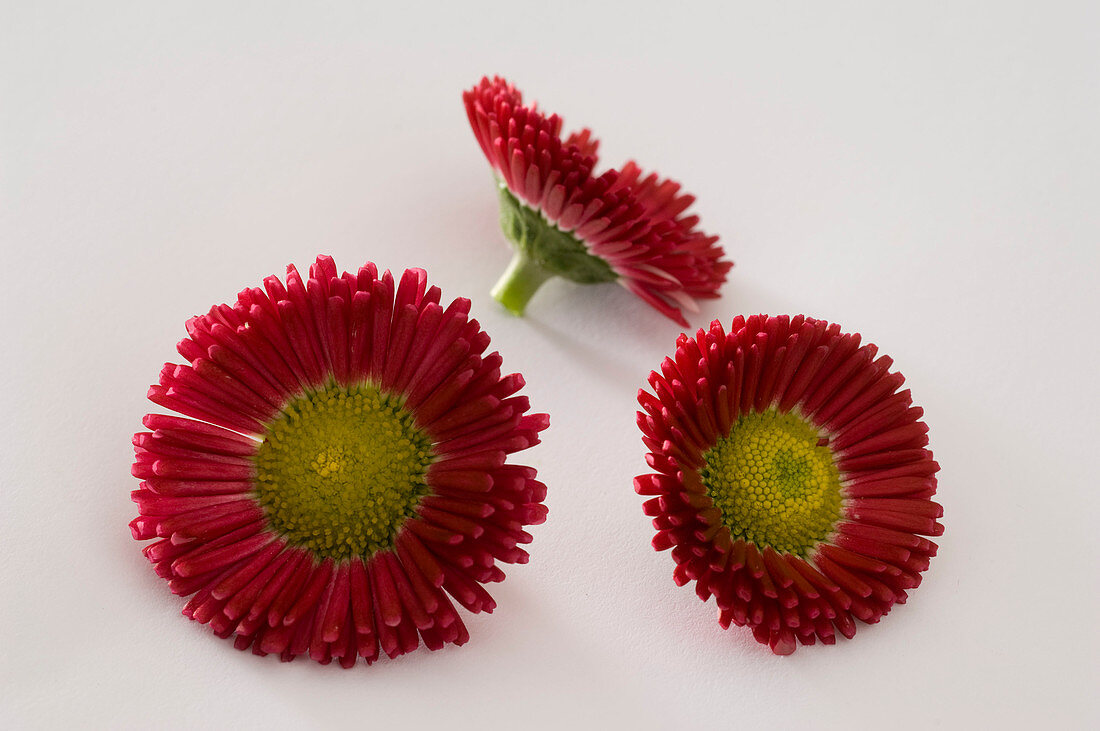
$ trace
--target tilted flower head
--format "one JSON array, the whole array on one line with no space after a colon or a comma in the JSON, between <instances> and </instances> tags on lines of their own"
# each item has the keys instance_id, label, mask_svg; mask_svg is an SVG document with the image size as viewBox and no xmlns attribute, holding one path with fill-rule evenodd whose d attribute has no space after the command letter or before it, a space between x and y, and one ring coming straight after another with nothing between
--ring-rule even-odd
<instances>
[{"instance_id":1,"label":"tilted flower head","mask_svg":"<svg viewBox=\"0 0 1100 731\"><path fill-rule=\"evenodd\" d=\"M937 545L921 536L942 534L940 506L933 501L938 467L927 447L927 429L899 373L891 371L892 360L835 325L804 317L765 317L735 318L728 334L717 320L693 338L681 334L674 354L648 379L653 392L640 390L638 419L653 473L636 477L635 491L651 498L643 504L657 531L653 544L657 550L672 549L678 586L694 580L700 599L716 598L721 626L745 625L777 654L790 654L801 644L834 643L837 632L851 639L857 628L852 618L874 624L919 584Z\"/></svg>"},{"instance_id":2,"label":"tilted flower head","mask_svg":"<svg viewBox=\"0 0 1100 731\"><path fill-rule=\"evenodd\" d=\"M562 119L557 115L546 116L533 105L525 107L520 92L503 78L485 79L463 95L469 121L481 147L498 177L502 228L516 252L511 264L493 291L493 296L518 315L542 283L556 274L580 283L618 282L658 310L686 327L682 309L697 313L697 298L715 298L732 264L724 259L716 238L697 230L698 217L684 213L695 197L682 192L680 184L643 171L631 160L620 170L610 169L596 176L598 142L587 128L561 139Z\"/></svg>"},{"instance_id":3,"label":"tilted flower head","mask_svg":"<svg viewBox=\"0 0 1100 731\"><path fill-rule=\"evenodd\" d=\"M421 642L432 650L470 637L451 599L470 612L491 612L496 604L481 585L505 578L497 563L525 563L529 555L519 546L532 538L522 527L543 522L545 489L532 468L506 463L508 455L537 444L548 417L529 413L521 375L501 375L499 354L483 355L490 339L469 316L469 300L457 299L445 306L421 269L406 270L398 281L369 263L356 273L338 274L332 259L321 256L311 268L307 282L290 266L285 283L274 277L240 293L235 304L218 306L190 320L178 350L189 364L167 364L148 396L154 403L185 416L150 414L143 421L149 431L136 434L133 474L144 481L133 496L141 514L130 524L135 540L157 539L143 550L175 594L191 597L183 613L258 655L273 653L288 661L303 653L324 664L335 658L345 667L415 650Z\"/></svg>"}]
</instances>

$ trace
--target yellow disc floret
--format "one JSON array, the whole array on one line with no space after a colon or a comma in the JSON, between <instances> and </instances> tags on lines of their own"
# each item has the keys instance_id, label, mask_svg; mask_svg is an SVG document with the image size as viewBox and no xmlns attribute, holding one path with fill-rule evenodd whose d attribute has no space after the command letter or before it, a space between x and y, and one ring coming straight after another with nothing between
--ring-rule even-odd
<instances>
[{"instance_id":1,"label":"yellow disc floret","mask_svg":"<svg viewBox=\"0 0 1100 731\"><path fill-rule=\"evenodd\" d=\"M734 540L742 539L761 548L771 546L774 550L804 556L831 533L841 515L842 499L839 473L830 450L814 427L792 413L781 414L773 410L745 415L732 427L728 437L721 438L704 454L705 466L700 472L708 494L721 512Z\"/></svg>"},{"instance_id":2,"label":"yellow disc floret","mask_svg":"<svg viewBox=\"0 0 1100 731\"><path fill-rule=\"evenodd\" d=\"M394 397L384 394L368 383L349 387L333 386L298 397L286 405L278 417L270 422L254 459L256 467L255 492L272 530L286 537L290 544L305 548L320 557L338 559L369 555L392 546L397 532L426 492L425 474L432 460L431 439L415 426L412 415Z\"/></svg>"}]
</instances>

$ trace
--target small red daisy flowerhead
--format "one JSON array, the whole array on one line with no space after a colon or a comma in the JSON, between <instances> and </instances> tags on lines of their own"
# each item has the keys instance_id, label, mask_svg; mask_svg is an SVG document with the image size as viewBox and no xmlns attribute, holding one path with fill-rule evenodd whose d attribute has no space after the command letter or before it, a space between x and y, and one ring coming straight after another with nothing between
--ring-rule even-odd
<instances>
[{"instance_id":1,"label":"small red daisy flowerhead","mask_svg":"<svg viewBox=\"0 0 1100 731\"><path fill-rule=\"evenodd\" d=\"M356 273L338 274L332 259L322 255L310 269L308 282L289 266L285 284L274 276L239 294L235 305L220 305L186 323L188 335L177 347L189 364L167 364L148 394L154 403L185 416L150 414L142 422L150 430L136 434L133 474L143 481L133 495L140 514L130 525L135 540L155 539L143 551L175 594L192 597L182 613L259 655L275 654L288 661L303 653L324 664L336 658L343 667L411 652L422 643L432 650L470 638L452 600L471 612L491 612L496 604L481 585L505 578L497 563L526 563L529 554L517 546L532 539L522 527L543 522L545 489L531 467L506 463L508 455L537 444L549 417L530 413L521 375L501 375L499 354L483 355L490 339L468 315L470 301L458 298L445 307L421 269L406 270L398 280L369 263Z\"/></svg>"},{"instance_id":2,"label":"small red daisy flowerhead","mask_svg":"<svg viewBox=\"0 0 1100 731\"><path fill-rule=\"evenodd\" d=\"M640 390L638 421L653 472L634 479L637 493L652 497L643 504L657 531L653 544L657 550L672 549L678 586L694 580L700 599L716 598L721 626L750 626L756 639L777 654L792 654L797 642L834 644L837 632L851 639L857 628L852 618L874 624L919 584L937 545L922 536L942 534L941 507L933 501L938 467L927 447L927 429L907 390L898 391L905 378L891 370L892 360L834 324L801 316L765 317L735 318L728 334L717 320L693 338L681 334L675 351L648 380L653 392Z\"/></svg>"},{"instance_id":3,"label":"small red daisy flowerhead","mask_svg":"<svg viewBox=\"0 0 1100 731\"><path fill-rule=\"evenodd\" d=\"M546 116L534 105L524 106L521 93L503 78L485 79L462 95L471 127L498 180L502 229L516 251L512 262L491 293L514 314L521 314L539 286L554 275L582 283L617 282L684 327L688 325L681 311L698 312L697 298L715 298L733 263L726 261L716 238L697 229L698 217L684 213L694 200L676 182L645 173L632 161L596 176L598 142L588 128L561 138L562 119L557 115Z\"/></svg>"}]
</instances>

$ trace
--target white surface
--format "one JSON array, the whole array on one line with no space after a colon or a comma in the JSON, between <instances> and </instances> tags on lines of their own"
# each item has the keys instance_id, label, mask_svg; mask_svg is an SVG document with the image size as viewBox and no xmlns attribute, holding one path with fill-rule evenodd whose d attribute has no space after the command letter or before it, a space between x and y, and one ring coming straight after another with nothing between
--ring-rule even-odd
<instances>
[{"instance_id":1,"label":"white surface","mask_svg":"<svg viewBox=\"0 0 1100 731\"><path fill-rule=\"evenodd\" d=\"M0 502L0 726L10 727L261 727L496 728L1097 727L1098 565L1096 464L1098 199L1098 16L1095 4L809 3L801 8L639 6L460 4L449 10L408 6L156 3L50 5L32 1L0 11L0 236L4 260ZM508 568L495 615L470 618L469 645L349 670L245 655L179 615L182 604L154 574L129 536L131 436L149 406L143 395L183 333L184 319L322 251L340 265L423 266L448 297L467 295L509 368L526 374L531 402L554 419L542 445L524 455L550 487L550 521L536 529L530 565ZM630 480L644 469L634 393L680 331L618 288L547 284L523 321L506 315L486 294L510 256L498 230L490 175L461 110L460 91L493 71L504 74L573 127L592 125L611 165L631 156L687 183L707 230L718 232L737 265L723 296L692 323L758 311L814 314L859 331L894 357L927 416L946 515L940 554L910 602L848 642L776 659L744 631L721 631L714 607L671 583L671 557L650 550L651 529Z\"/></svg>"}]
</instances>

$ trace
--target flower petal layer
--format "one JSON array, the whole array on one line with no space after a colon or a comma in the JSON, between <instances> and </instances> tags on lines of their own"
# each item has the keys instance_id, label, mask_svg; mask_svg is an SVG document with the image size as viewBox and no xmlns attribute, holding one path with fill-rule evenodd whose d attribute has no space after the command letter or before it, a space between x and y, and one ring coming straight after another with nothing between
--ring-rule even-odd
<instances>
[{"instance_id":1,"label":"flower petal layer","mask_svg":"<svg viewBox=\"0 0 1100 731\"><path fill-rule=\"evenodd\" d=\"M644 175L634 162L596 175L598 142L587 128L561 139L562 119L557 115L545 116L535 105L525 106L520 92L505 79L485 79L463 95L468 118L480 146L500 180L520 200L540 213L548 223L576 237L592 255L607 261L624 286L664 314L686 326L682 310L698 312L697 298L715 298L733 263L726 261L716 237L698 231L699 217L684 213L695 198L682 192L679 184L652 174Z\"/></svg>"},{"instance_id":2,"label":"flower petal layer","mask_svg":"<svg viewBox=\"0 0 1100 731\"><path fill-rule=\"evenodd\" d=\"M339 273L330 257L321 256L304 277L290 266L285 282L273 277L186 323L188 335L177 347L187 363L166 365L148 397L176 414L149 414L143 422L147 430L134 435L135 461L131 472L143 482L133 495L140 514L130 525L135 540L153 540L143 552L176 594L190 597L183 613L258 655L276 654L286 661L305 654L324 664L335 659L345 667L410 652L422 644L432 650L470 638L455 605L474 613L492 611L496 604L482 586L505 578L498 564L525 563L529 555L520 547L532 539L523 527L543 522L545 489L532 468L509 463L510 455L536 445L549 417L530 413L520 374L502 375L499 354L485 354L490 339L469 315L470 301L460 298L444 305L422 270L408 269L397 279L369 264L354 273ZM349 386L366 382L396 396L431 440L434 457L424 478L429 490L394 536L391 548L341 561L319 556L273 531L257 498L255 457L267 425L291 399L332 386Z\"/></svg>"},{"instance_id":3,"label":"flower petal layer","mask_svg":"<svg viewBox=\"0 0 1100 731\"><path fill-rule=\"evenodd\" d=\"M681 334L674 354L649 376L650 390L640 390L638 419L652 472L635 478L635 491L649 498L643 506L657 530L652 543L657 550L670 550L676 565L673 576L679 586L693 581L700 599L716 598L721 626L750 626L756 639L780 654L792 653L798 644L833 643L838 634L851 638L856 633L855 619L873 624L917 587L938 547L926 537L942 534L942 508L930 498L936 493L938 466L928 448L927 427L890 358L836 325L803 316L761 317L735 318L728 331L717 320L691 337ZM796 414L817 429L840 471L842 513L830 535L804 557L733 539L701 476L705 453L730 432L741 416L771 411Z\"/></svg>"}]
</instances>

